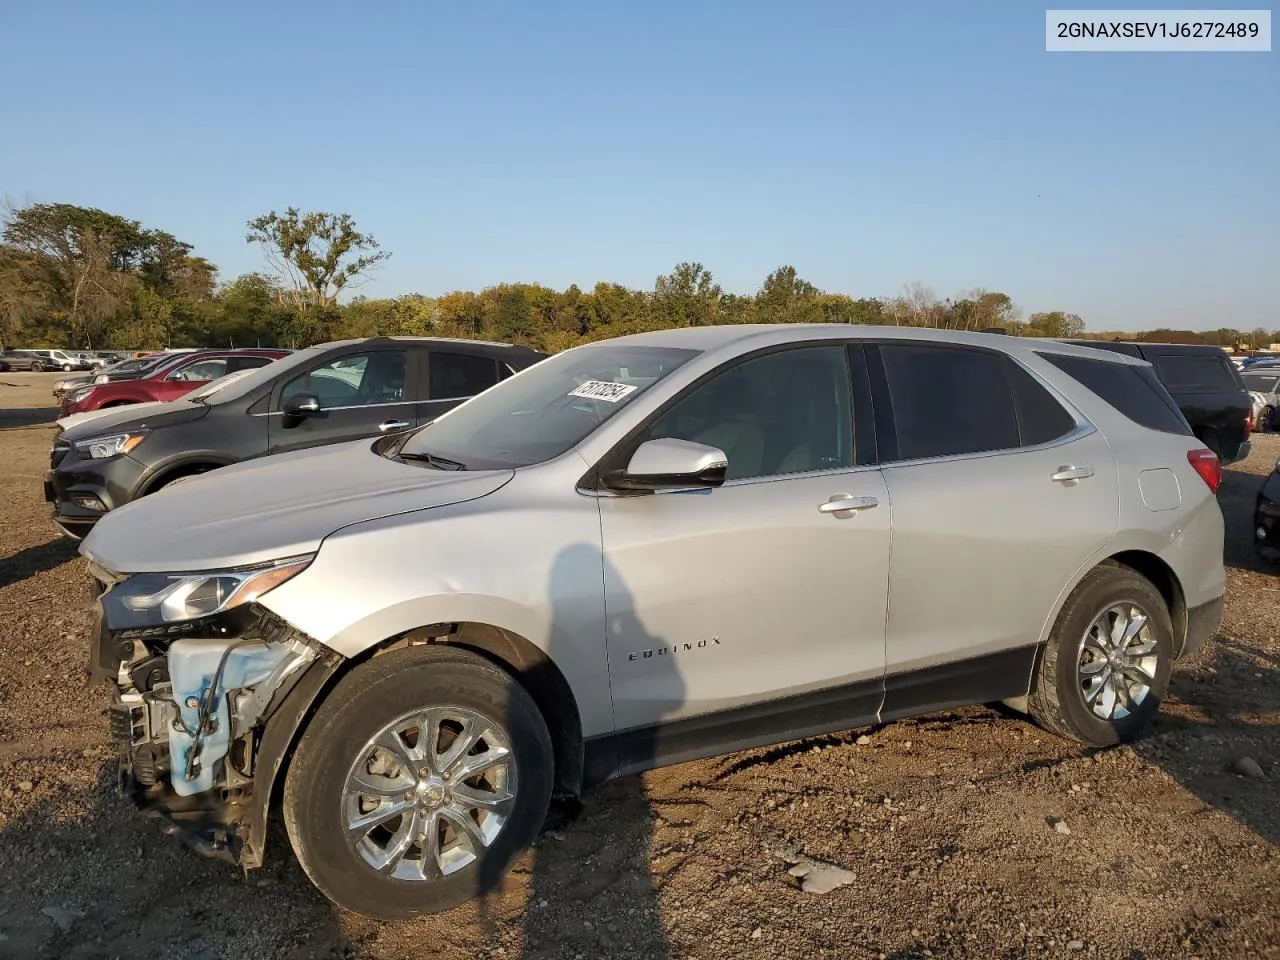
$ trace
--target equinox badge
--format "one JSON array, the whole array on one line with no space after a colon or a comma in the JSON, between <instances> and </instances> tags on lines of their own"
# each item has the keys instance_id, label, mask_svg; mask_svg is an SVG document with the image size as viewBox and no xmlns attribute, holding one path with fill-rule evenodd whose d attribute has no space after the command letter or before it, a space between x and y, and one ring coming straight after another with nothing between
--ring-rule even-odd
<instances>
[{"instance_id":1,"label":"equinox badge","mask_svg":"<svg viewBox=\"0 0 1280 960\"><path fill-rule=\"evenodd\" d=\"M630 652L627 657L628 661L633 661L667 655L676 655L677 653L690 652L700 649L706 649L721 645L721 641L718 636L693 642L689 642Z\"/></svg>"}]
</instances>

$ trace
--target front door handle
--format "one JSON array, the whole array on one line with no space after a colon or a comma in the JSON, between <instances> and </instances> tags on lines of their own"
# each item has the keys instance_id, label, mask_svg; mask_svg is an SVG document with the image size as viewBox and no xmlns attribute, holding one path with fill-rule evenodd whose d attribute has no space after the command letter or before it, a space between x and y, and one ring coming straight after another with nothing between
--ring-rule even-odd
<instances>
[{"instance_id":1,"label":"front door handle","mask_svg":"<svg viewBox=\"0 0 1280 960\"><path fill-rule=\"evenodd\" d=\"M820 513L834 515L841 518L850 516L858 511L877 507L879 502L876 497L868 496L855 497L851 494L833 494L826 502L819 504L817 509Z\"/></svg>"},{"instance_id":2,"label":"front door handle","mask_svg":"<svg viewBox=\"0 0 1280 960\"><path fill-rule=\"evenodd\" d=\"M397 420L393 419L382 422L378 428L380 432L387 433L406 429L411 426L410 422L406 420Z\"/></svg>"},{"instance_id":3,"label":"front door handle","mask_svg":"<svg viewBox=\"0 0 1280 960\"><path fill-rule=\"evenodd\" d=\"M1053 482L1072 483L1094 475L1094 469L1089 466L1082 466L1062 465L1049 477Z\"/></svg>"}]
</instances>

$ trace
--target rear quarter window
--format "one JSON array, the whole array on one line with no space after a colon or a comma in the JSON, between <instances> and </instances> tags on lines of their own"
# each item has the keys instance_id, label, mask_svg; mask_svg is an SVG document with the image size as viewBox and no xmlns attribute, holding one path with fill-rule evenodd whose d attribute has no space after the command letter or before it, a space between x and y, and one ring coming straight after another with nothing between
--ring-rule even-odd
<instances>
[{"instance_id":1,"label":"rear quarter window","mask_svg":"<svg viewBox=\"0 0 1280 960\"><path fill-rule=\"evenodd\" d=\"M1042 353L1040 357L1058 368L1105 401L1130 420L1144 427L1166 433L1191 436L1189 425L1150 368L1065 355Z\"/></svg>"},{"instance_id":2,"label":"rear quarter window","mask_svg":"<svg viewBox=\"0 0 1280 960\"><path fill-rule=\"evenodd\" d=\"M1159 378L1170 390L1181 389L1239 389L1228 361L1213 355L1157 355L1150 358Z\"/></svg>"}]
</instances>

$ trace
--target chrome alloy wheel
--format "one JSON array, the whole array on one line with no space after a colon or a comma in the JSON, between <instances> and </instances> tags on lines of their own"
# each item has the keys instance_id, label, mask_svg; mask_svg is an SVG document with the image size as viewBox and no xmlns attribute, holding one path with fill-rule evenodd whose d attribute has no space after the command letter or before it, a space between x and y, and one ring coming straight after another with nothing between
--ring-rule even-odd
<instances>
[{"instance_id":1,"label":"chrome alloy wheel","mask_svg":"<svg viewBox=\"0 0 1280 960\"><path fill-rule=\"evenodd\" d=\"M441 706L411 712L387 725L363 746L347 776L341 800L347 838L357 854L372 868L395 879L418 881L440 879L468 866L495 840L511 814L517 791L516 763L508 735L496 722L468 708Z\"/></svg>"},{"instance_id":2,"label":"chrome alloy wheel","mask_svg":"<svg viewBox=\"0 0 1280 960\"><path fill-rule=\"evenodd\" d=\"M1148 616L1135 603L1123 602L1106 607L1092 622L1081 640L1078 662L1078 675L1085 703L1095 716L1107 722L1125 718L1144 701L1155 681L1158 664L1158 644L1151 631Z\"/></svg>"}]
</instances>

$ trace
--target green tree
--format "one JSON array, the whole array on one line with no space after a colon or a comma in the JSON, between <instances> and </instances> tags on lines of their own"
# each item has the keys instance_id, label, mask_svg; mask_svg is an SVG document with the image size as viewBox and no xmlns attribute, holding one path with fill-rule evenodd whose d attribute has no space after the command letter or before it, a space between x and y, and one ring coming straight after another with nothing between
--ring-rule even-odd
<instances>
[{"instance_id":1,"label":"green tree","mask_svg":"<svg viewBox=\"0 0 1280 960\"><path fill-rule=\"evenodd\" d=\"M1084 332L1085 326L1084 321L1077 315L1058 311L1033 313L1028 317L1026 335L1058 339L1077 338Z\"/></svg>"},{"instance_id":2,"label":"green tree","mask_svg":"<svg viewBox=\"0 0 1280 960\"><path fill-rule=\"evenodd\" d=\"M756 297L756 313L760 322L772 323L793 322L819 322L821 318L821 308L817 301L818 290L814 285L800 278L794 266L786 265L778 268L768 275Z\"/></svg>"},{"instance_id":3,"label":"green tree","mask_svg":"<svg viewBox=\"0 0 1280 960\"><path fill-rule=\"evenodd\" d=\"M290 206L282 215L272 211L248 222L247 242L260 244L268 262L286 284L286 297L299 309L311 307L329 308L343 291L357 285L390 256L372 236L359 231L351 215L322 212L302 212Z\"/></svg>"},{"instance_id":4,"label":"green tree","mask_svg":"<svg viewBox=\"0 0 1280 960\"><path fill-rule=\"evenodd\" d=\"M682 262L677 264L672 273L659 276L654 284L655 312L665 325L678 327L711 325L717 323L720 304L723 292L720 286L715 283L711 273L698 262Z\"/></svg>"},{"instance_id":5,"label":"green tree","mask_svg":"<svg viewBox=\"0 0 1280 960\"><path fill-rule=\"evenodd\" d=\"M138 223L96 209L64 204L33 204L26 207L10 207L4 215L2 239L9 252L5 259L5 274L0 281L10 292L1 297L10 324L43 320L47 326L62 327L62 346L91 347L111 318L127 313L131 304L131 287L125 278L138 267L151 245L151 238Z\"/></svg>"}]
</instances>

